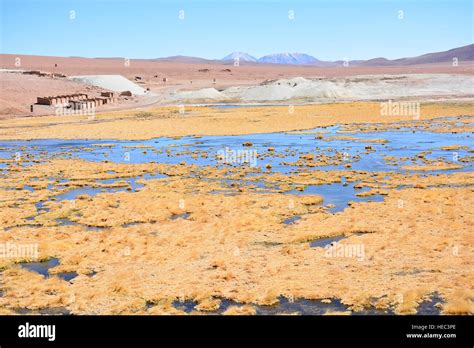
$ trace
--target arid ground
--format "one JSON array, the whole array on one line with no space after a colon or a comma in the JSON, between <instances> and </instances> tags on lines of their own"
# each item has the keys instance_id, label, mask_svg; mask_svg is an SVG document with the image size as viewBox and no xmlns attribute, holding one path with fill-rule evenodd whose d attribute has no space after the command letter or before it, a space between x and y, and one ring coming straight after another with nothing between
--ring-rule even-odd
<instances>
[{"instance_id":1,"label":"arid ground","mask_svg":"<svg viewBox=\"0 0 474 348\"><path fill-rule=\"evenodd\" d=\"M192 91L208 88L222 90L229 87L258 85L265 81L303 77L308 79L315 78L338 78L365 75L437 74L454 74L458 76L474 76L474 62L460 62L455 68L449 63L441 63L405 66L365 67L320 67L265 64L243 62L236 68L232 62L227 63L217 62L213 64L208 63L172 61L134 60L127 61L122 58L112 59L104 59L49 57L1 54L0 59L0 68L7 69L47 72L69 76L81 75L118 74L123 76L156 94L155 98L142 98L136 97L121 101L119 105L114 105L113 109L128 109L157 104L178 106L181 102L169 96L178 91ZM64 78L49 78L0 72L0 84L2 91L0 98L0 118L9 115L31 115L30 105L36 102L36 97L90 91L92 87L82 85ZM40 108L32 114L49 114Z\"/></svg>"}]
</instances>

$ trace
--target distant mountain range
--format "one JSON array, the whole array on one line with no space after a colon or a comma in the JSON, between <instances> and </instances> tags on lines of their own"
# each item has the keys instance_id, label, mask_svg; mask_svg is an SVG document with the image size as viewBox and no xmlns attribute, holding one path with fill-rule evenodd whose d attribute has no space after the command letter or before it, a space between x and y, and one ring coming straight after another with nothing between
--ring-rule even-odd
<instances>
[{"instance_id":1,"label":"distant mountain range","mask_svg":"<svg viewBox=\"0 0 474 348\"><path fill-rule=\"evenodd\" d=\"M235 59L239 59L239 61L250 62L270 63L277 64L288 64L299 65L314 64L320 62L317 59L307 54L297 53L282 53L267 55L260 58L256 58L246 53L242 52L234 52L221 59L223 61L234 61Z\"/></svg>"},{"instance_id":2,"label":"distant mountain range","mask_svg":"<svg viewBox=\"0 0 474 348\"><path fill-rule=\"evenodd\" d=\"M424 64L446 62L451 61L455 58L459 61L474 61L474 44L473 44L441 52L430 53L415 57L405 58L390 60L382 57L365 60L354 60L346 62L351 66L377 66L400 65L405 65ZM232 61L237 57L240 61L279 64L304 65L321 66L336 66L344 64L344 61L322 61L310 55L302 53L282 53L267 55L257 59L249 54L241 52L234 52L221 59L223 61Z\"/></svg>"},{"instance_id":3,"label":"distant mountain range","mask_svg":"<svg viewBox=\"0 0 474 348\"><path fill-rule=\"evenodd\" d=\"M345 62L350 66L398 66L452 62L455 58L459 61L474 61L474 44L469 45L440 52L430 53L415 57L403 58L391 60L382 57L365 60L353 60L346 62L341 60L335 61L322 61L310 55L302 53L282 53L272 54L257 58L244 52L234 52L219 60L211 60L197 57L181 56L177 56L153 59L159 61L168 61L188 63L216 63L233 64L237 57L240 63L247 64L278 64L301 65L328 67L342 66Z\"/></svg>"},{"instance_id":4,"label":"distant mountain range","mask_svg":"<svg viewBox=\"0 0 474 348\"><path fill-rule=\"evenodd\" d=\"M473 44L457 48L446 51L425 54L420 56L414 57L391 60L382 57L364 61L363 61L358 65L367 66L371 66L375 65L379 66L384 65L407 65L424 64L446 62L452 62L455 57L459 61L474 61L474 44Z\"/></svg>"}]
</instances>

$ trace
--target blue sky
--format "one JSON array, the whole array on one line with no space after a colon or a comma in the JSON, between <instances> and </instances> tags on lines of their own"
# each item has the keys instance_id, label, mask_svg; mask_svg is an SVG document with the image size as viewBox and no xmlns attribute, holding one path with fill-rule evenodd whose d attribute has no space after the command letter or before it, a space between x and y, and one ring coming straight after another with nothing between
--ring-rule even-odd
<instances>
[{"instance_id":1,"label":"blue sky","mask_svg":"<svg viewBox=\"0 0 474 348\"><path fill-rule=\"evenodd\" d=\"M180 1L164 0L1 0L1 30L0 53L68 56L152 58L176 55L197 56L207 58L221 58L233 51L243 51L258 57L268 54L282 52L300 52L310 54L321 60L364 59L378 57L397 58L444 50L473 43L473 0L419 0L415 1L377 0L299 0L294 1L270 0L239 1L207 0ZM289 20L289 11L294 11L294 20ZM180 10L184 10L184 19L179 18ZM403 19L399 19L399 10L403 11ZM73 10L76 18L69 18Z\"/></svg>"}]
</instances>

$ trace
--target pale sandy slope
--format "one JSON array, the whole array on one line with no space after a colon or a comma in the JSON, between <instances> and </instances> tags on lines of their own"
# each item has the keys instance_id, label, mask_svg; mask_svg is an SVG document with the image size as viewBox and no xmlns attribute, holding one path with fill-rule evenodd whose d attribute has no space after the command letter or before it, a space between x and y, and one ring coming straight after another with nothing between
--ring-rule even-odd
<instances>
[{"instance_id":1,"label":"pale sandy slope","mask_svg":"<svg viewBox=\"0 0 474 348\"><path fill-rule=\"evenodd\" d=\"M73 81L88 85L96 86L102 88L117 92L129 91L135 95L147 95L148 93L146 90L135 83L120 75L82 75L80 76L72 76L68 78Z\"/></svg>"},{"instance_id":2,"label":"pale sandy slope","mask_svg":"<svg viewBox=\"0 0 474 348\"><path fill-rule=\"evenodd\" d=\"M471 98L474 94L474 76L470 75L436 74L415 74L413 75L369 75L340 78L328 78L308 79L301 77L266 82L255 86L244 86L232 87L219 91L213 88L208 88L195 91L185 91L174 94L173 99L177 102L236 102L243 103L284 102L292 103L301 102L332 102L366 100L441 97Z\"/></svg>"}]
</instances>

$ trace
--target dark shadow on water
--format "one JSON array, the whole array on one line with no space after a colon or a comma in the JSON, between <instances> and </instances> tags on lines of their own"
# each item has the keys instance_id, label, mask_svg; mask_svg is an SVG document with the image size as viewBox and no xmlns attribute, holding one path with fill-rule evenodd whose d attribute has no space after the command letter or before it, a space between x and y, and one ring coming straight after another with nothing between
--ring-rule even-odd
<instances>
[{"instance_id":1,"label":"dark shadow on water","mask_svg":"<svg viewBox=\"0 0 474 348\"><path fill-rule=\"evenodd\" d=\"M78 274L77 273L73 271L74 272L65 272L57 273L54 275L64 280L69 282L71 280L78 276Z\"/></svg>"},{"instance_id":2,"label":"dark shadow on water","mask_svg":"<svg viewBox=\"0 0 474 348\"><path fill-rule=\"evenodd\" d=\"M322 315L333 312L343 312L350 311L349 307L341 303L340 299L317 300L299 299L291 300L285 297L279 296L277 304L271 305L262 305L248 304L255 308L257 315L289 315L293 314L306 315ZM222 299L219 309L215 311L201 311L201 313L212 315L221 314L225 312L229 307L234 306L240 307L246 304L237 302L229 299ZM197 301L185 300L187 301L174 301L173 306L188 313L196 311ZM381 310L373 308L369 308L358 312L352 312L353 315L384 315L393 314L393 311L387 310ZM151 303L147 308L153 307Z\"/></svg>"},{"instance_id":3,"label":"dark shadow on water","mask_svg":"<svg viewBox=\"0 0 474 348\"><path fill-rule=\"evenodd\" d=\"M40 274L46 277L49 277L49 269L55 267L59 265L59 259L55 258L53 258L48 260L40 262L28 262L20 263L21 266L26 269Z\"/></svg>"},{"instance_id":4,"label":"dark shadow on water","mask_svg":"<svg viewBox=\"0 0 474 348\"><path fill-rule=\"evenodd\" d=\"M301 217L299 216L294 216L289 218L288 218L283 221L284 224L286 225L290 225L301 219Z\"/></svg>"},{"instance_id":5,"label":"dark shadow on water","mask_svg":"<svg viewBox=\"0 0 474 348\"><path fill-rule=\"evenodd\" d=\"M173 306L178 309L182 310L187 313L189 313L193 311L198 304L198 302L190 300L180 301L181 300L177 300L173 302Z\"/></svg>"},{"instance_id":6,"label":"dark shadow on water","mask_svg":"<svg viewBox=\"0 0 474 348\"><path fill-rule=\"evenodd\" d=\"M186 212L186 213L177 214L173 214L171 217L171 220L183 219L187 219L189 218L191 214Z\"/></svg>"},{"instance_id":7,"label":"dark shadow on water","mask_svg":"<svg viewBox=\"0 0 474 348\"><path fill-rule=\"evenodd\" d=\"M434 292L429 299L422 302L421 302L417 308L417 315L439 315L441 314L441 310L435 305L440 304L444 304L445 301L443 300L437 292Z\"/></svg>"},{"instance_id":8,"label":"dark shadow on water","mask_svg":"<svg viewBox=\"0 0 474 348\"><path fill-rule=\"evenodd\" d=\"M17 314L24 315L71 315L70 311L64 307L52 307L50 308L46 308L33 310L28 308L15 308L14 310Z\"/></svg>"},{"instance_id":9,"label":"dark shadow on water","mask_svg":"<svg viewBox=\"0 0 474 348\"><path fill-rule=\"evenodd\" d=\"M350 236L340 235L338 236L333 237L318 239L311 242L310 243L310 247L316 248L314 247L319 247L323 248L330 245L335 242L337 242Z\"/></svg>"},{"instance_id":10,"label":"dark shadow on water","mask_svg":"<svg viewBox=\"0 0 474 348\"><path fill-rule=\"evenodd\" d=\"M40 262L26 262L20 263L21 267L33 272L40 274L47 278L54 276L58 277L68 282L79 275L75 272L63 272L55 274L50 274L48 270L55 267L60 264L59 259L55 258L51 258L51 259Z\"/></svg>"}]
</instances>

